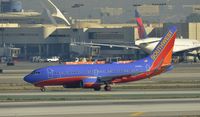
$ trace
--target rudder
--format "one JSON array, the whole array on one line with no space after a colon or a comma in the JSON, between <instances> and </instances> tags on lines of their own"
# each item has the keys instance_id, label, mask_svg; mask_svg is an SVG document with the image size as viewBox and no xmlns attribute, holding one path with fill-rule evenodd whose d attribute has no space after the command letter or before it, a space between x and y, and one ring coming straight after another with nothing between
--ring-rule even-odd
<instances>
[{"instance_id":1,"label":"rudder","mask_svg":"<svg viewBox=\"0 0 200 117\"><path fill-rule=\"evenodd\" d=\"M156 69L157 67L168 66L166 65L171 65L173 50L175 40L176 36L176 31L177 31L176 27L172 26L174 27L171 27L167 33L166 33L158 44L155 48L150 56L150 57L153 61L152 66L151 64L151 69Z\"/></svg>"}]
</instances>

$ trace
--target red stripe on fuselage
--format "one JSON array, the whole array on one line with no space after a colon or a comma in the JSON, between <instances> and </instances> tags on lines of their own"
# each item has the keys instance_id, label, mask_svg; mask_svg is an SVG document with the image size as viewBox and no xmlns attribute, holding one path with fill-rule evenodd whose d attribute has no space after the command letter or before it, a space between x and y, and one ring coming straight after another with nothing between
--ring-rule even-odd
<instances>
[{"instance_id":1,"label":"red stripe on fuselage","mask_svg":"<svg viewBox=\"0 0 200 117\"><path fill-rule=\"evenodd\" d=\"M135 76L123 77L113 80L112 83L123 83L128 82L141 80L149 77L150 76L152 76L150 75L154 72L153 71L149 71L149 72L142 73L138 75Z\"/></svg>"},{"instance_id":2,"label":"red stripe on fuselage","mask_svg":"<svg viewBox=\"0 0 200 117\"><path fill-rule=\"evenodd\" d=\"M112 83L122 83L136 81L148 78L155 76L164 72L166 72L166 67L162 67L164 68L161 68L157 70L147 72L143 73L140 74L135 76L123 77L113 80Z\"/></svg>"},{"instance_id":3,"label":"red stripe on fuselage","mask_svg":"<svg viewBox=\"0 0 200 117\"><path fill-rule=\"evenodd\" d=\"M92 88L100 86L100 84L96 84L93 82L89 82L91 83L86 83L82 86L85 88Z\"/></svg>"}]
</instances>

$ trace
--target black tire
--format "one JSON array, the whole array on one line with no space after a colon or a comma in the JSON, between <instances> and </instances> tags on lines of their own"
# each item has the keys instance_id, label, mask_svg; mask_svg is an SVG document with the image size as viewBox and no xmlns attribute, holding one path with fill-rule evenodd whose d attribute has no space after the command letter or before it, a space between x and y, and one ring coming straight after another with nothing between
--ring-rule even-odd
<instances>
[{"instance_id":1,"label":"black tire","mask_svg":"<svg viewBox=\"0 0 200 117\"><path fill-rule=\"evenodd\" d=\"M94 91L100 91L101 89L100 85L99 87L94 87Z\"/></svg>"},{"instance_id":2,"label":"black tire","mask_svg":"<svg viewBox=\"0 0 200 117\"><path fill-rule=\"evenodd\" d=\"M45 92L46 90L46 88L44 87L42 87L40 88L41 92Z\"/></svg>"},{"instance_id":3,"label":"black tire","mask_svg":"<svg viewBox=\"0 0 200 117\"><path fill-rule=\"evenodd\" d=\"M0 69L0 73L3 73L3 69Z\"/></svg>"},{"instance_id":4,"label":"black tire","mask_svg":"<svg viewBox=\"0 0 200 117\"><path fill-rule=\"evenodd\" d=\"M106 85L104 88L105 91L111 91L112 88L110 87L112 86Z\"/></svg>"}]
</instances>

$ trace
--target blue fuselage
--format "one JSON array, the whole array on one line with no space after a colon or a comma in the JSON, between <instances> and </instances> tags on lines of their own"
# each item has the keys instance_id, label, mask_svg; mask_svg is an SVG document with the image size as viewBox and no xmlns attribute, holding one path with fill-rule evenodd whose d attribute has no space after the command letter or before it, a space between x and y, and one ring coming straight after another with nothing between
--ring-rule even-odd
<instances>
[{"instance_id":1,"label":"blue fuselage","mask_svg":"<svg viewBox=\"0 0 200 117\"><path fill-rule=\"evenodd\" d=\"M106 77L112 78L108 80L110 80L114 79L116 77L121 76L132 75L136 75L140 73L144 73L149 70L152 61L150 60L152 59L146 58L141 60L140 60L133 63L123 64L100 64L80 65L63 65L51 66L35 70L24 78L24 80L30 83L35 84L40 83L38 82L46 81L54 79L63 78L71 78L75 77L90 78L97 78L101 80L102 79Z\"/></svg>"}]
</instances>

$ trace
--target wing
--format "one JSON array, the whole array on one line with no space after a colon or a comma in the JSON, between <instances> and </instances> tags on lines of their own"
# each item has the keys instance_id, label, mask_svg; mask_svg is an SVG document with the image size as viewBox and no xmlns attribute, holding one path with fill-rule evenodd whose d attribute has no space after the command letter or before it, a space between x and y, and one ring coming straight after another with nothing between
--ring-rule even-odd
<instances>
[{"instance_id":1,"label":"wing","mask_svg":"<svg viewBox=\"0 0 200 117\"><path fill-rule=\"evenodd\" d=\"M101 83L106 83L104 82L109 83L111 83L112 80L119 79L119 78L132 76L140 74L139 71L138 73L128 74L114 75L112 75L108 76L110 75L106 76L98 76L97 79L98 77L98 82Z\"/></svg>"},{"instance_id":2,"label":"wing","mask_svg":"<svg viewBox=\"0 0 200 117\"><path fill-rule=\"evenodd\" d=\"M188 52L193 52L191 51L198 50L196 51L200 50L200 47L198 45L197 47L193 47L185 49L183 49L178 51L172 52L175 53Z\"/></svg>"},{"instance_id":3,"label":"wing","mask_svg":"<svg viewBox=\"0 0 200 117\"><path fill-rule=\"evenodd\" d=\"M73 42L72 44L76 45L80 45L93 46L104 46L112 48L113 47L125 48L130 49L128 48L133 49L141 49L136 45L131 46L127 45L123 45L113 44L99 43L92 43L78 42Z\"/></svg>"}]
</instances>

